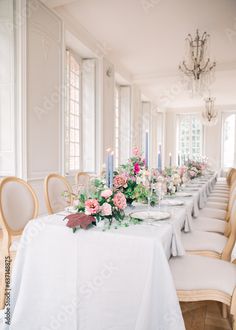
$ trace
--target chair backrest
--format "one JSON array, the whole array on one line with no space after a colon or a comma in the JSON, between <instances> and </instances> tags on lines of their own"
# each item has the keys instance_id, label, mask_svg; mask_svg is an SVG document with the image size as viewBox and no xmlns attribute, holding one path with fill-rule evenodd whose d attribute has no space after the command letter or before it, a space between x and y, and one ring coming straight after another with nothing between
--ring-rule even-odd
<instances>
[{"instance_id":1,"label":"chair backrest","mask_svg":"<svg viewBox=\"0 0 236 330\"><path fill-rule=\"evenodd\" d=\"M236 240L236 199L233 204L230 216L230 225L231 229L230 234L223 252L222 255L222 259L226 260L230 260L232 251L234 247Z\"/></svg>"},{"instance_id":2,"label":"chair backrest","mask_svg":"<svg viewBox=\"0 0 236 330\"><path fill-rule=\"evenodd\" d=\"M47 176L44 181L44 192L45 200L48 212L50 214L56 213L64 210L66 207L71 205L72 200L71 195L71 191L72 193L71 187L65 178L65 177L55 173L52 173ZM66 199L63 195L64 191L69 193L69 197L67 198Z\"/></svg>"},{"instance_id":3,"label":"chair backrest","mask_svg":"<svg viewBox=\"0 0 236 330\"><path fill-rule=\"evenodd\" d=\"M230 176L228 182L229 180L229 185L232 186L232 185L236 180L236 169L233 168L231 172L230 171Z\"/></svg>"},{"instance_id":4,"label":"chair backrest","mask_svg":"<svg viewBox=\"0 0 236 330\"><path fill-rule=\"evenodd\" d=\"M236 244L235 242L231 255L231 262L236 264Z\"/></svg>"},{"instance_id":5,"label":"chair backrest","mask_svg":"<svg viewBox=\"0 0 236 330\"><path fill-rule=\"evenodd\" d=\"M5 231L11 236L20 235L28 221L37 217L39 205L38 204L38 200L34 191L28 183L21 179L14 177L5 177L0 182L0 221L3 231Z\"/></svg>"},{"instance_id":6,"label":"chair backrest","mask_svg":"<svg viewBox=\"0 0 236 330\"><path fill-rule=\"evenodd\" d=\"M230 168L226 175L226 181L229 186L230 184L230 180L233 170L233 168Z\"/></svg>"},{"instance_id":7,"label":"chair backrest","mask_svg":"<svg viewBox=\"0 0 236 330\"><path fill-rule=\"evenodd\" d=\"M90 179L91 178L89 174L90 173L84 172L77 172L75 176L75 180L76 184L87 186L89 185Z\"/></svg>"},{"instance_id":8,"label":"chair backrest","mask_svg":"<svg viewBox=\"0 0 236 330\"><path fill-rule=\"evenodd\" d=\"M225 219L226 221L230 221L231 213L232 208L235 200L236 200L236 181L232 186L230 191L230 195L227 208L227 214Z\"/></svg>"}]
</instances>

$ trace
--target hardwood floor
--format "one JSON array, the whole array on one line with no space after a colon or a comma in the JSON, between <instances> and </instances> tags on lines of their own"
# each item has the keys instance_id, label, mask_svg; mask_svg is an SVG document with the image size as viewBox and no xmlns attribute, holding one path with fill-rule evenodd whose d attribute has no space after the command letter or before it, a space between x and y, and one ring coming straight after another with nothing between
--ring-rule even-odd
<instances>
[{"instance_id":1,"label":"hardwood floor","mask_svg":"<svg viewBox=\"0 0 236 330\"><path fill-rule=\"evenodd\" d=\"M185 323L186 330L231 330L232 328L229 318L225 320L222 316L222 308L220 303L214 302L210 302L205 302L181 303L181 307Z\"/></svg>"},{"instance_id":2,"label":"hardwood floor","mask_svg":"<svg viewBox=\"0 0 236 330\"><path fill-rule=\"evenodd\" d=\"M222 317L221 304L214 302L196 302L192 303L181 303L181 307L185 323L186 330L232 330L231 323L229 319L225 319ZM2 234L0 229L0 248L1 246L1 234Z\"/></svg>"}]
</instances>

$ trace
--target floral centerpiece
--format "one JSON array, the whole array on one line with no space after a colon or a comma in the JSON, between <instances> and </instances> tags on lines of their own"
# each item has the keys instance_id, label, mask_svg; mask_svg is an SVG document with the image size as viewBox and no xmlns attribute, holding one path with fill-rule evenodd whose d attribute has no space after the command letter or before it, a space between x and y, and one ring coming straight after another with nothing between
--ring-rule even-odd
<instances>
[{"instance_id":1,"label":"floral centerpiece","mask_svg":"<svg viewBox=\"0 0 236 330\"><path fill-rule=\"evenodd\" d=\"M172 195L176 193L178 189L178 188L181 184L181 178L179 173L178 168L172 167L166 167L162 173L166 180L166 191L168 195Z\"/></svg>"},{"instance_id":2,"label":"floral centerpiece","mask_svg":"<svg viewBox=\"0 0 236 330\"><path fill-rule=\"evenodd\" d=\"M147 200L148 195L148 191L144 183L144 177L146 174L145 166L146 164L142 154L138 148L133 148L133 155L128 159L127 163L120 165L117 171L114 172L113 185L115 191L120 191L125 195L127 203L131 205L133 201L143 201Z\"/></svg>"},{"instance_id":3,"label":"floral centerpiece","mask_svg":"<svg viewBox=\"0 0 236 330\"><path fill-rule=\"evenodd\" d=\"M193 160L189 160L186 164L188 175L190 180L194 179L198 177L202 176L206 168L206 164L202 162Z\"/></svg>"},{"instance_id":4,"label":"floral centerpiece","mask_svg":"<svg viewBox=\"0 0 236 330\"><path fill-rule=\"evenodd\" d=\"M120 191L113 191L105 186L104 181L99 179L95 179L92 184L90 193L82 193L78 195L73 194L73 201L74 209L76 213L66 217L69 221L67 222L67 226L73 229L74 233L79 227L86 228L93 223L95 225L102 220L107 220L111 224L114 219L120 222L120 221L124 220L125 216L124 209L126 208L127 204L125 195Z\"/></svg>"},{"instance_id":5,"label":"floral centerpiece","mask_svg":"<svg viewBox=\"0 0 236 330\"><path fill-rule=\"evenodd\" d=\"M183 166L178 167L178 173L180 177L181 181L180 185L182 186L183 185L189 180L188 174L187 167L183 165Z\"/></svg>"}]
</instances>

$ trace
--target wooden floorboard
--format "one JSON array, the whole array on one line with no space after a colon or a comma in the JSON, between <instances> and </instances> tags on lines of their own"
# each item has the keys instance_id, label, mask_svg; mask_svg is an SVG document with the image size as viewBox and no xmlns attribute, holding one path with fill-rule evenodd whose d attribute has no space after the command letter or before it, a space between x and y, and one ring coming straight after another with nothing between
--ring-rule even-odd
<instances>
[{"instance_id":1,"label":"wooden floorboard","mask_svg":"<svg viewBox=\"0 0 236 330\"><path fill-rule=\"evenodd\" d=\"M226 319L222 318L221 304L216 302L194 302L192 303L181 303L181 307L185 323L186 330L232 330L231 322L230 321L230 317Z\"/></svg>"}]
</instances>

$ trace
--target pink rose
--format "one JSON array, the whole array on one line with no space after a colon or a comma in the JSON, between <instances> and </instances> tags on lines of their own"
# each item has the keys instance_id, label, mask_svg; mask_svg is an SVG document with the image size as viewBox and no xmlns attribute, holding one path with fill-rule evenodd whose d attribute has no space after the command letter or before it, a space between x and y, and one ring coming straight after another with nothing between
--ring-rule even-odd
<instances>
[{"instance_id":1,"label":"pink rose","mask_svg":"<svg viewBox=\"0 0 236 330\"><path fill-rule=\"evenodd\" d=\"M112 190L108 189L103 191L102 190L101 197L102 197L106 199L108 199L112 194Z\"/></svg>"},{"instance_id":2,"label":"pink rose","mask_svg":"<svg viewBox=\"0 0 236 330\"><path fill-rule=\"evenodd\" d=\"M85 203L85 211L86 215L90 215L95 214L99 212L100 208L98 201L95 199L88 199Z\"/></svg>"},{"instance_id":3,"label":"pink rose","mask_svg":"<svg viewBox=\"0 0 236 330\"><path fill-rule=\"evenodd\" d=\"M184 174L186 170L187 169L183 166L182 165L179 169L179 175L182 177Z\"/></svg>"},{"instance_id":4,"label":"pink rose","mask_svg":"<svg viewBox=\"0 0 236 330\"><path fill-rule=\"evenodd\" d=\"M120 192L119 192L114 196L113 200L114 204L117 208L122 210L126 208L127 204L126 203L126 198L124 194Z\"/></svg>"},{"instance_id":5,"label":"pink rose","mask_svg":"<svg viewBox=\"0 0 236 330\"><path fill-rule=\"evenodd\" d=\"M140 172L140 167L138 163L135 163L134 168L134 173L137 174Z\"/></svg>"},{"instance_id":6,"label":"pink rose","mask_svg":"<svg viewBox=\"0 0 236 330\"><path fill-rule=\"evenodd\" d=\"M136 156L140 156L140 152L138 147L134 147L133 150L133 155Z\"/></svg>"},{"instance_id":7,"label":"pink rose","mask_svg":"<svg viewBox=\"0 0 236 330\"><path fill-rule=\"evenodd\" d=\"M108 203L104 203L101 208L102 214L104 216L108 216L112 214L112 209L110 204Z\"/></svg>"},{"instance_id":8,"label":"pink rose","mask_svg":"<svg viewBox=\"0 0 236 330\"><path fill-rule=\"evenodd\" d=\"M126 187L127 185L127 177L124 175L118 175L114 177L113 183L115 188Z\"/></svg>"},{"instance_id":9,"label":"pink rose","mask_svg":"<svg viewBox=\"0 0 236 330\"><path fill-rule=\"evenodd\" d=\"M194 171L190 170L189 173L191 177L194 177L198 174Z\"/></svg>"}]
</instances>

